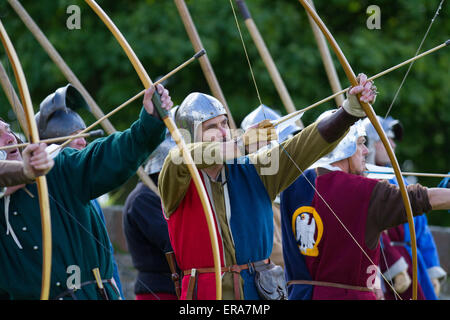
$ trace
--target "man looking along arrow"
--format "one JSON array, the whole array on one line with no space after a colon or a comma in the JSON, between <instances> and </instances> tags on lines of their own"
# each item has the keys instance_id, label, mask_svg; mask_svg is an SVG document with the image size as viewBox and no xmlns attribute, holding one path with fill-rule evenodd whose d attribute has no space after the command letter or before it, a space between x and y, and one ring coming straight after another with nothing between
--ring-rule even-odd
<instances>
[{"instance_id":1,"label":"man looking along arrow","mask_svg":"<svg viewBox=\"0 0 450 320\"><path fill-rule=\"evenodd\" d=\"M406 222L406 215L399 188L386 181L367 178L363 176L368 149L365 145L365 128L360 120L350 130L333 151L321 159L303 174L281 194L281 203L283 238L283 251L289 288L289 299L342 300L376 299L375 290L380 288L377 281L378 266L380 253L379 244L380 235L383 230ZM450 191L437 188L426 188L416 183L407 187L414 214L419 215L429 211L450 208ZM327 119L333 113L325 112L319 119Z\"/></svg>"},{"instance_id":2,"label":"man looking along arrow","mask_svg":"<svg viewBox=\"0 0 450 320\"><path fill-rule=\"evenodd\" d=\"M356 96L361 93L361 99L372 102L375 97L375 91L370 81L363 77L342 107L327 120L313 123L292 138L273 148L265 151L246 155L246 147L260 140L275 140L275 129L263 123L246 131L240 138L232 139L224 107L217 99L202 93L193 93L187 96L175 114L177 126L187 131L194 142L188 146L194 160L201 173L215 216L215 224L219 240L223 277L223 299L286 299L284 277L279 278L279 271L268 259L271 253L273 242L273 220L272 203L278 193L290 185L301 173L296 166L305 169L322 156L331 151L354 122L365 115ZM164 213L168 221L170 235L177 262L184 273L181 299L215 299L215 292L213 262L201 205L196 190L178 149L174 148L166 159L160 174L158 187L161 195ZM264 292L264 277L269 272L273 285ZM277 171L270 167L276 162Z\"/></svg>"},{"instance_id":3,"label":"man looking along arrow","mask_svg":"<svg viewBox=\"0 0 450 320\"><path fill-rule=\"evenodd\" d=\"M380 266L388 281L392 283L395 289L400 295L402 299L411 299L412 295L411 276L412 278L411 243L409 231L407 224L402 224L384 231L382 238L382 259L380 259ZM432 234L429 228L426 214L414 217L415 230L417 239L418 271L419 274L418 299L437 300L440 292L440 281L448 275L440 265L438 253ZM367 159L368 163L383 167L391 167L390 160L384 147L371 123L364 120L369 152ZM400 122L390 117L384 118L378 118L388 136L391 146L395 150L397 142L402 141L403 131L403 127ZM393 300L397 298L390 287L386 285L384 295L385 299ZM385 177L392 184L397 185L396 177L393 174L391 178ZM377 178L376 174L368 175Z\"/></svg>"}]
</instances>

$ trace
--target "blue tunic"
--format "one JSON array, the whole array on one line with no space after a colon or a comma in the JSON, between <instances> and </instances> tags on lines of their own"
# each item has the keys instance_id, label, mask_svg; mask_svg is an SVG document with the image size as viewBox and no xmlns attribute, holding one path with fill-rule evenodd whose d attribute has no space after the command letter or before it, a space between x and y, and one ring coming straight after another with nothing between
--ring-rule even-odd
<instances>
[{"instance_id":1,"label":"blue tunic","mask_svg":"<svg viewBox=\"0 0 450 320\"><path fill-rule=\"evenodd\" d=\"M235 246L235 250L236 260L239 265L262 260L269 258L273 245L273 219L272 202L253 164L251 164L248 157L243 157L238 159L233 163L228 163L226 173L227 177L226 181L229 193L231 210L230 227ZM255 300L260 299L255 286L255 273L248 270L244 270L240 273L244 281L244 299L249 300Z\"/></svg>"},{"instance_id":2,"label":"blue tunic","mask_svg":"<svg viewBox=\"0 0 450 320\"><path fill-rule=\"evenodd\" d=\"M297 241L294 236L291 223L293 214L297 208L304 206L311 206L315 191L311 184L315 187L316 173L313 168L304 172L297 180L281 193L281 203L280 207L281 215L282 240L283 244L283 253L285 264L285 271L286 281L293 280L312 280L306 264L304 256L300 252ZM310 300L312 296L313 285L300 285L296 284L288 287L288 300Z\"/></svg>"}]
</instances>

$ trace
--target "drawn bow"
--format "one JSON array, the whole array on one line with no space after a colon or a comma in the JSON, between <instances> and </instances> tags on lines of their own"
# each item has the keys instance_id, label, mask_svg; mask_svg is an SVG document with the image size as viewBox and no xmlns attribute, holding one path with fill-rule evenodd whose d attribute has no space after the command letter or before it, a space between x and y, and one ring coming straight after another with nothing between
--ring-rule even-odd
<instances>
[{"instance_id":1,"label":"drawn bow","mask_svg":"<svg viewBox=\"0 0 450 320\"><path fill-rule=\"evenodd\" d=\"M48 190L47 181L45 176L41 176L36 178L39 200L41 216L42 234L42 252L43 256L42 275L41 293L40 298L47 301L49 297L51 273L52 251L52 245L51 222ZM16 52L8 35L3 25L0 20L0 34L1 40L13 69L25 115L31 142L36 144L40 141L32 103L25 76Z\"/></svg>"},{"instance_id":2,"label":"drawn bow","mask_svg":"<svg viewBox=\"0 0 450 320\"><path fill-rule=\"evenodd\" d=\"M154 104L171 135L173 139L182 153L184 161L188 168L198 192L204 211L210 237L214 263L216 286L216 299L220 301L222 296L221 273L221 264L219 252L218 238L216 232L214 220L212 211L206 191L197 169L183 139L180 134L179 131L171 117L169 117L166 111L158 107L157 103L153 100ZM95 1L91 0L84 0L94 11L108 28L125 52L128 58L132 64L140 79L145 88L149 88L153 84L149 76L138 58L125 38L109 17Z\"/></svg>"},{"instance_id":3,"label":"drawn bow","mask_svg":"<svg viewBox=\"0 0 450 320\"><path fill-rule=\"evenodd\" d=\"M412 272L413 292L413 300L417 300L417 288L418 284L417 279L417 255L416 238L411 204L397 159L389 142L386 134L381 126L371 105L367 103L361 102L361 104L367 116L371 122L379 136L386 150L395 173L402 196L406 211L411 239L412 256L413 268ZM315 22L322 32L338 58L343 69L352 86L358 85L357 79L351 67L336 41L321 19L313 8L309 4L306 0L299 0L302 5Z\"/></svg>"}]
</instances>

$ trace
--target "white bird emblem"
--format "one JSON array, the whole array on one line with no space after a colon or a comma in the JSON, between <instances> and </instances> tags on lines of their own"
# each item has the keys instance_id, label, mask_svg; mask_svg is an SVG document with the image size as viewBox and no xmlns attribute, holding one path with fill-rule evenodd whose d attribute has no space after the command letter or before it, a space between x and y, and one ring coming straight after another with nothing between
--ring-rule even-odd
<instances>
[{"instance_id":1,"label":"white bird emblem","mask_svg":"<svg viewBox=\"0 0 450 320\"><path fill-rule=\"evenodd\" d=\"M313 249L315 242L314 237L316 226L315 220L313 216L307 213L303 213L296 217L296 239L299 244L300 242L300 248L301 252L305 254L307 249Z\"/></svg>"}]
</instances>

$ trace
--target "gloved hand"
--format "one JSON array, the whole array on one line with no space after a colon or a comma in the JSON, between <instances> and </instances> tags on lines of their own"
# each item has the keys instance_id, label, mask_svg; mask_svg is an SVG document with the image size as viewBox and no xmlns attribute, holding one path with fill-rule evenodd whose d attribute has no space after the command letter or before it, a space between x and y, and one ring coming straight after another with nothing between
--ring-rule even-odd
<instances>
[{"instance_id":1,"label":"gloved hand","mask_svg":"<svg viewBox=\"0 0 450 320\"><path fill-rule=\"evenodd\" d=\"M440 288L441 286L440 282L438 278L431 278L431 283L432 281L433 288L435 292L436 296L439 296L440 292Z\"/></svg>"},{"instance_id":2,"label":"gloved hand","mask_svg":"<svg viewBox=\"0 0 450 320\"><path fill-rule=\"evenodd\" d=\"M404 270L396 275L393 279L394 285L394 289L400 294L405 292L411 284L411 279L406 270Z\"/></svg>"},{"instance_id":3,"label":"gloved hand","mask_svg":"<svg viewBox=\"0 0 450 320\"><path fill-rule=\"evenodd\" d=\"M274 140L278 140L278 136L276 132L275 128L270 121L266 119L262 121L257 124L252 126L245 131L244 134L234 139L233 139L239 150L241 155L251 153L256 151L269 143Z\"/></svg>"},{"instance_id":4,"label":"gloved hand","mask_svg":"<svg viewBox=\"0 0 450 320\"><path fill-rule=\"evenodd\" d=\"M271 141L278 140L278 136L276 132L275 128L270 121L266 119L253 126L246 130L242 136L242 140L243 144L248 152L254 152L266 145Z\"/></svg>"},{"instance_id":5,"label":"gloved hand","mask_svg":"<svg viewBox=\"0 0 450 320\"><path fill-rule=\"evenodd\" d=\"M152 98L155 91L156 89L160 95L161 101L161 107L167 111L169 111L173 104L168 90L164 88L164 86L160 84L159 83L156 87L152 85L145 91L143 102L144 109L148 112L147 113L156 117L159 119L160 117L154 106L152 99Z\"/></svg>"},{"instance_id":6,"label":"gloved hand","mask_svg":"<svg viewBox=\"0 0 450 320\"><path fill-rule=\"evenodd\" d=\"M365 117L366 115L361 105L359 101L371 104L375 103L377 93L376 88L373 84L373 81L368 81L366 75L361 73L357 78L359 85L351 88L348 92L347 97L343 103L343 107L346 112L354 116L359 117ZM361 94L358 102L357 95Z\"/></svg>"}]
</instances>

